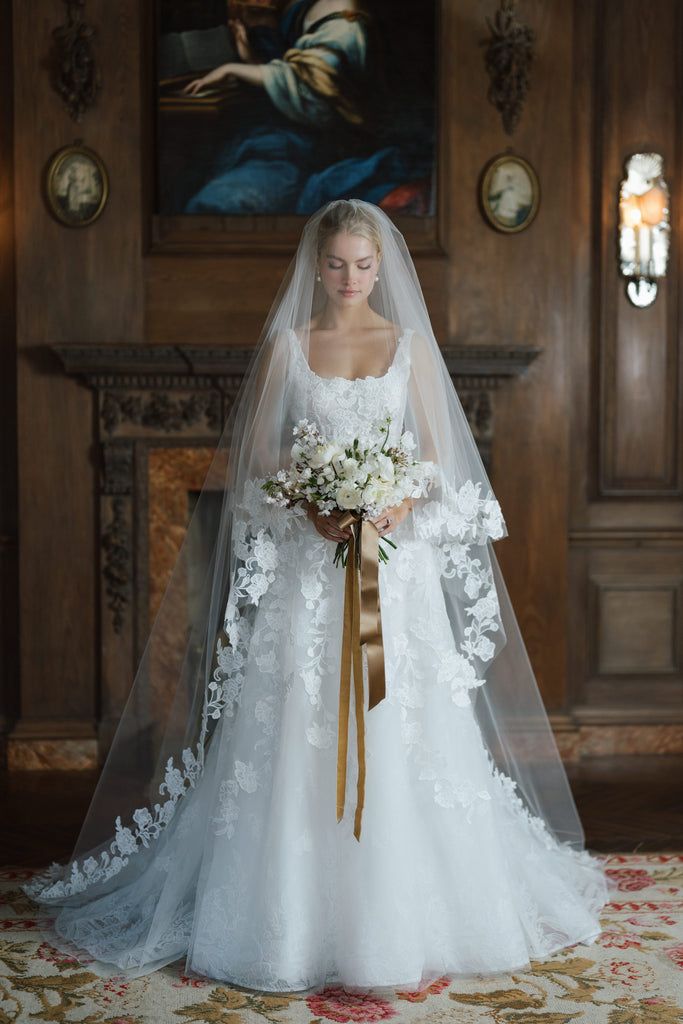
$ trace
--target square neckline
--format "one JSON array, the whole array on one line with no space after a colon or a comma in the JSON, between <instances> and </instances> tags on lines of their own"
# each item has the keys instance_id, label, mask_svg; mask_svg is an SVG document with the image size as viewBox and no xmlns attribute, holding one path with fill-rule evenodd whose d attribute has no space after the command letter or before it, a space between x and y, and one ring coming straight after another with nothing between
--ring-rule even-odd
<instances>
[{"instance_id":1,"label":"square neckline","mask_svg":"<svg viewBox=\"0 0 683 1024\"><path fill-rule=\"evenodd\" d=\"M390 364L387 370L381 375L373 375L369 374L362 377L350 378L342 376L323 376L313 371L309 364L304 352L299 338L296 332L293 328L288 328L288 332L295 342L296 350L309 374L318 380L331 382L338 381L349 383L364 382L369 380L378 381L384 380L395 368L396 362L402 342L412 333L412 329L408 327L404 329L401 335L397 340L395 350Z\"/></svg>"}]
</instances>

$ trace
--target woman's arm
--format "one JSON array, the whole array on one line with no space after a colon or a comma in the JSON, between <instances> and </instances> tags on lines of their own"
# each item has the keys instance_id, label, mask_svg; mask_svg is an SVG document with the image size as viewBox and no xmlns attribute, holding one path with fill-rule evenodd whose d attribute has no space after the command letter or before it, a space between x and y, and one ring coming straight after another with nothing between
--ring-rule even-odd
<instances>
[{"instance_id":1,"label":"woman's arm","mask_svg":"<svg viewBox=\"0 0 683 1024\"><path fill-rule=\"evenodd\" d=\"M263 64L245 64L229 62L214 69L206 75L189 83L181 90L183 94L193 95L208 86L230 78L241 80L254 85L263 86L264 82Z\"/></svg>"}]
</instances>

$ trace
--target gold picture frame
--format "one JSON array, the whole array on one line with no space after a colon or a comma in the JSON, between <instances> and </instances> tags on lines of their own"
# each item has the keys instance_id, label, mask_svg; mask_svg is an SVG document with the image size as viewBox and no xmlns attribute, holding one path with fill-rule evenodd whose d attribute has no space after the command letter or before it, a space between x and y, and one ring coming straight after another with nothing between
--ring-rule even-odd
<instances>
[{"instance_id":1,"label":"gold picture frame","mask_svg":"<svg viewBox=\"0 0 683 1024\"><path fill-rule=\"evenodd\" d=\"M164 70L160 45L161 35L160 0L147 0L141 5L144 54L149 73L143 76L143 208L146 214L143 226L143 250L146 254L159 253L188 254L203 253L280 255L294 250L310 211L284 210L247 213L183 210L167 200L168 181L174 190L183 191L182 176L177 169L188 163L187 157L175 150L196 132L199 143L184 149L193 155L188 165L192 174L199 174L202 133L214 139L223 138L216 126L224 116L230 131L230 109L240 112L247 127L252 127L247 106L259 98L251 85L213 93L191 103L163 94L174 83ZM448 0L430 0L428 12L403 0L404 7L427 26L433 21L434 28L423 29L434 38L423 64L413 61L416 76L429 78L433 124L433 150L430 172L431 201L428 208L419 212L393 209L378 198L372 200L385 209L416 253L444 258L448 252L447 203L450 177L447 126L453 119L453 66L443 39L453 37L457 21ZM418 199L421 177L415 175L395 183L396 199L415 191ZM290 147L286 157L298 166L298 152ZM412 48L418 45L420 36L405 35ZM278 9L275 0L265 0L263 8ZM175 151L169 156L165 144L170 138ZM341 195L358 195L353 185ZM271 128L269 113L263 122ZM395 53L394 39L388 52ZM256 118L252 124L256 130L260 123ZM394 7L387 5L387 11L393 14ZM221 148L231 140L229 134Z\"/></svg>"},{"instance_id":2,"label":"gold picture frame","mask_svg":"<svg viewBox=\"0 0 683 1024\"><path fill-rule=\"evenodd\" d=\"M104 162L94 150L77 140L74 144L63 146L51 156L45 168L44 182L45 198L51 214L64 226L77 228L89 226L100 217L107 202L109 194L109 177Z\"/></svg>"}]
</instances>

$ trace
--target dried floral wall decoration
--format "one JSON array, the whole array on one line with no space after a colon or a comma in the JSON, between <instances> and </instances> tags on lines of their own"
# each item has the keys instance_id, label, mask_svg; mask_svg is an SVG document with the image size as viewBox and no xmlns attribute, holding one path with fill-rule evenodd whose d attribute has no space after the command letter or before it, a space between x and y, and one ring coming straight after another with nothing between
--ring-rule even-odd
<instances>
[{"instance_id":1,"label":"dried floral wall decoration","mask_svg":"<svg viewBox=\"0 0 683 1024\"><path fill-rule=\"evenodd\" d=\"M504 131L511 136L519 121L529 86L530 71L534 58L535 33L530 27L521 23L516 15L515 0L501 0L500 8L496 12L494 22L486 18L491 36L481 44L486 46L484 61L490 80L487 97L501 115Z\"/></svg>"},{"instance_id":2,"label":"dried floral wall decoration","mask_svg":"<svg viewBox=\"0 0 683 1024\"><path fill-rule=\"evenodd\" d=\"M94 56L92 44L96 31L93 26L86 24L83 17L85 0L65 0L67 7L67 23L59 26L52 31L53 44L50 53L50 66L52 85L63 100L72 119L80 123L86 110L92 105L101 88L101 75Z\"/></svg>"}]
</instances>

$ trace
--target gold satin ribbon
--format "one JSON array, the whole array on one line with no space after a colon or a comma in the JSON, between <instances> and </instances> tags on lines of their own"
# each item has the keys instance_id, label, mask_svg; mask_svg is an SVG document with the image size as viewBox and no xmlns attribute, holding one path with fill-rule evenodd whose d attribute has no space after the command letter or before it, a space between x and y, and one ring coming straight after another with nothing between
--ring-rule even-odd
<instances>
[{"instance_id":1,"label":"gold satin ribbon","mask_svg":"<svg viewBox=\"0 0 683 1024\"><path fill-rule=\"evenodd\" d=\"M352 528L347 553L344 604L344 622L341 661L338 728L337 791L337 821L341 820L344 812L348 748L348 727L350 708L351 669L353 669L358 761L357 799L354 821L354 835L359 841L365 788L365 739L363 709L364 701L362 661L362 645L366 643L369 689L368 711L385 698L385 674L379 591L378 563L379 534L375 524L350 510L338 519L338 524L342 529L350 524Z\"/></svg>"}]
</instances>

